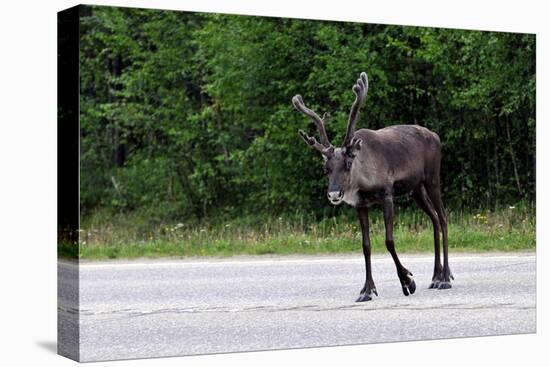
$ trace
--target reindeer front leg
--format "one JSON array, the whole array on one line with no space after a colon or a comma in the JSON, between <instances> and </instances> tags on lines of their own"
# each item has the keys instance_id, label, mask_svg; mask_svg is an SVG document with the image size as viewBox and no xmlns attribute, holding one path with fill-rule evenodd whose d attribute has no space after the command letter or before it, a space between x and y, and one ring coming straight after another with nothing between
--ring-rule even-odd
<instances>
[{"instance_id":1,"label":"reindeer front leg","mask_svg":"<svg viewBox=\"0 0 550 367\"><path fill-rule=\"evenodd\" d=\"M396 252L393 236L393 219L394 215L393 210L393 197L391 193L387 193L384 198L383 206L385 230L386 230L386 246L394 261L399 279L402 287L403 294L406 296L415 292L416 288L415 282L412 278L412 273L401 264Z\"/></svg>"},{"instance_id":2,"label":"reindeer front leg","mask_svg":"<svg viewBox=\"0 0 550 367\"><path fill-rule=\"evenodd\" d=\"M357 210L362 232L362 244L363 252L365 260L366 280L363 288L360 293L360 295L356 302L362 302L371 300L373 294L378 296L372 276L371 265L371 249L369 233L369 228L368 211L367 207L359 207Z\"/></svg>"}]
</instances>

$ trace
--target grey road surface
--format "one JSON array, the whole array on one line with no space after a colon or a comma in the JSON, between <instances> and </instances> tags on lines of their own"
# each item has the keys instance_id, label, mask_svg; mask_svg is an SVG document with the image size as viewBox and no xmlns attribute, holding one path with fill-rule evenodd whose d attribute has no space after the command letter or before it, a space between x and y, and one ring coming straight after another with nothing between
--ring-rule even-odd
<instances>
[{"instance_id":1,"label":"grey road surface","mask_svg":"<svg viewBox=\"0 0 550 367\"><path fill-rule=\"evenodd\" d=\"M270 257L223 259L137 261L83 263L78 274L80 282L80 360L85 361L122 359L244 351L402 341L536 332L536 296L535 257L533 253L522 254L452 255L451 266L455 279L451 290L428 290L433 266L433 256L418 255L402 256L402 263L412 271L417 285L417 293L406 298L403 294L390 256L375 256L373 260L373 275L379 295L372 302L354 303L364 282L364 267L361 255L300 257ZM69 300L69 296L60 289L60 325L78 310ZM75 266L60 261L58 269L62 282L77 275Z\"/></svg>"}]
</instances>

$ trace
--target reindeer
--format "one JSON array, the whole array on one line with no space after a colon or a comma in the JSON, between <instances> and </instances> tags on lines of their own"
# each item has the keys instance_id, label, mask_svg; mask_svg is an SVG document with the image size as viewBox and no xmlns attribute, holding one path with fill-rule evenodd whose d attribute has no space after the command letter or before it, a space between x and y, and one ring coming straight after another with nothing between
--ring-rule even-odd
<instances>
[{"instance_id":1,"label":"reindeer","mask_svg":"<svg viewBox=\"0 0 550 367\"><path fill-rule=\"evenodd\" d=\"M447 219L441 197L440 180L441 143L437 134L423 127L416 125L396 125L377 130L362 129L355 131L360 109L365 99L368 89L368 77L364 71L352 89L356 97L349 114L346 134L341 147L334 147L328 139L324 124L325 116L321 118L305 105L301 96L297 95L291 99L294 107L313 121L319 133L320 142L299 129L299 134L308 145L320 152L324 159L324 172L328 178L328 198L331 204L338 205L344 202L356 208L362 232L362 245L365 262L366 278L365 283L356 302L370 301L374 295L378 296L371 272L371 245L369 235L368 207L376 203L382 204L385 228L385 244L394 261L404 296L412 294L417 290L412 273L402 265L395 250L393 235L394 196L409 194L432 221L434 232L435 263L430 289L450 289L453 277L449 268L448 257ZM440 231L443 239L443 266L440 257Z\"/></svg>"}]
</instances>

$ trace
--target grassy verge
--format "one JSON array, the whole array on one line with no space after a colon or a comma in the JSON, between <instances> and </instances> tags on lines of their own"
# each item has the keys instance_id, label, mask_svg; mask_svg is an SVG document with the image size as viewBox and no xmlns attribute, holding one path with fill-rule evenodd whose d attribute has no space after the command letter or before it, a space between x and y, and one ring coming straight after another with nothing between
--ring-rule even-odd
<instances>
[{"instance_id":1,"label":"grassy verge","mask_svg":"<svg viewBox=\"0 0 550 367\"><path fill-rule=\"evenodd\" d=\"M221 222L203 223L158 223L137 214L115 214L99 211L88 217L84 218L81 233L80 257L86 259L103 259L149 257L228 256L239 254L305 254L361 252L361 233L353 210L339 216L318 220L312 216L298 213L282 217L262 217L251 216L236 218ZM535 250L535 222L534 209L522 207L509 207L498 211L469 213L449 211L449 241L450 251L457 252L510 251ZM421 211L403 211L396 217L394 237L399 252L433 252L433 230L427 217ZM371 215L371 239L374 253L385 252L384 239L384 228L380 213L374 211Z\"/></svg>"}]
</instances>

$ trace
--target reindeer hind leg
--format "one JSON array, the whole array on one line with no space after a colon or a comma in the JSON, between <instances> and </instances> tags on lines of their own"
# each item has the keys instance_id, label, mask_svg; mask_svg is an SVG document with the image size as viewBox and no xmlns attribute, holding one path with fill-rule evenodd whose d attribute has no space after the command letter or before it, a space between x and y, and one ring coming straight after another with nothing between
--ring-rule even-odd
<instances>
[{"instance_id":1,"label":"reindeer hind leg","mask_svg":"<svg viewBox=\"0 0 550 367\"><path fill-rule=\"evenodd\" d=\"M438 216L442 234L443 244L443 264L442 273L443 280L438 285L438 289L447 289L451 288L451 279L454 279L450 270L448 256L448 225L446 213L442 202L439 182L437 182L426 186L426 190L429 198Z\"/></svg>"},{"instance_id":2,"label":"reindeer hind leg","mask_svg":"<svg viewBox=\"0 0 550 367\"><path fill-rule=\"evenodd\" d=\"M431 283L428 289L437 289L440 283L443 279L440 251L440 233L441 231L439 218L427 194L425 187L422 184L418 189L413 192L412 197L421 209L428 215L432 222L434 233L434 253L435 257L433 274Z\"/></svg>"}]
</instances>

